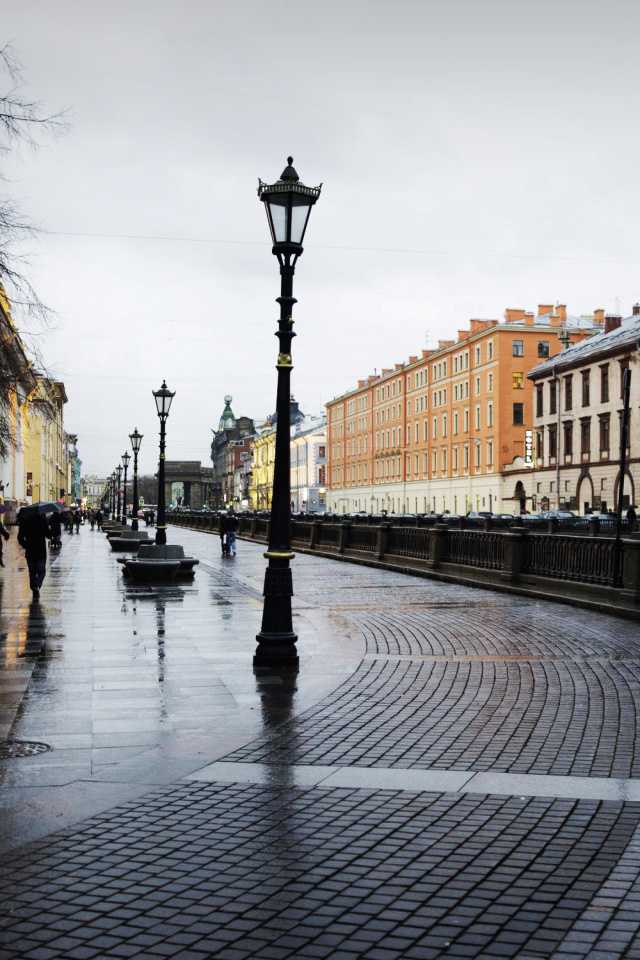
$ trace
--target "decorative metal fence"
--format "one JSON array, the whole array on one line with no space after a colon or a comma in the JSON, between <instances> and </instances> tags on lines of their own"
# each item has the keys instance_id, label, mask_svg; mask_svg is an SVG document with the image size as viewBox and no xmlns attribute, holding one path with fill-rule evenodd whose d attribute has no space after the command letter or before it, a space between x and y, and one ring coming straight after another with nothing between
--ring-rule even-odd
<instances>
[{"instance_id":1,"label":"decorative metal fence","mask_svg":"<svg viewBox=\"0 0 640 960\"><path fill-rule=\"evenodd\" d=\"M347 546L351 549L364 551L373 553L376 549L378 533L378 527L362 524L350 528L348 536Z\"/></svg>"},{"instance_id":2,"label":"decorative metal fence","mask_svg":"<svg viewBox=\"0 0 640 960\"><path fill-rule=\"evenodd\" d=\"M291 529L292 531L292 540L293 542L305 544L310 542L311 536L311 522L299 521L292 521Z\"/></svg>"},{"instance_id":3,"label":"decorative metal fence","mask_svg":"<svg viewBox=\"0 0 640 960\"><path fill-rule=\"evenodd\" d=\"M338 546L339 539L340 525L338 524L324 524L323 522L318 539L318 543L323 546Z\"/></svg>"},{"instance_id":4,"label":"decorative metal fence","mask_svg":"<svg viewBox=\"0 0 640 960\"><path fill-rule=\"evenodd\" d=\"M613 571L614 541L589 537L573 537L553 535L539 535L534 537L526 538L523 544L523 573L579 582L613 586Z\"/></svg>"},{"instance_id":5,"label":"decorative metal fence","mask_svg":"<svg viewBox=\"0 0 640 960\"><path fill-rule=\"evenodd\" d=\"M487 569L501 570L504 562L504 534L462 530L447 530L442 561Z\"/></svg>"},{"instance_id":6,"label":"decorative metal fence","mask_svg":"<svg viewBox=\"0 0 640 960\"><path fill-rule=\"evenodd\" d=\"M393 555L411 557L425 560L429 558L429 530L425 528L405 527L390 527L388 534L387 552Z\"/></svg>"}]
</instances>

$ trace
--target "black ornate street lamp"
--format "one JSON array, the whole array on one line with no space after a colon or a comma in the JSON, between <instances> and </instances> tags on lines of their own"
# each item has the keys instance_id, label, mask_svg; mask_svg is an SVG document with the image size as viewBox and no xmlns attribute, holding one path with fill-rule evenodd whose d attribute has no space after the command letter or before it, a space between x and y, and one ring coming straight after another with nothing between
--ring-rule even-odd
<instances>
[{"instance_id":1,"label":"black ornate street lamp","mask_svg":"<svg viewBox=\"0 0 640 960\"><path fill-rule=\"evenodd\" d=\"M253 662L258 666L285 666L296 668L298 664L296 644L297 637L292 628L291 598L293 594L292 575L289 562L295 555L291 552L290 531L291 514L290 495L290 405L291 343L294 336L292 314L293 305L297 302L293 295L293 278L297 260L303 251L302 244L311 210L320 195L321 187L310 188L301 183L290 158L278 182L269 185L259 181L258 196L265 206L273 243L272 251L280 265L281 285L279 326L276 335L279 340L275 454L269 542L265 556L269 562L265 575L262 627L256 638L258 643Z\"/></svg>"},{"instance_id":2,"label":"black ornate street lamp","mask_svg":"<svg viewBox=\"0 0 640 960\"><path fill-rule=\"evenodd\" d=\"M116 511L115 499L116 481L116 475L114 470L111 476L111 518L113 521L117 520Z\"/></svg>"},{"instance_id":3,"label":"black ornate street lamp","mask_svg":"<svg viewBox=\"0 0 640 960\"><path fill-rule=\"evenodd\" d=\"M121 502L121 490L122 470L122 466L118 465L116 468L117 486L116 497L117 521L121 523L123 518L122 519Z\"/></svg>"},{"instance_id":4,"label":"black ornate street lamp","mask_svg":"<svg viewBox=\"0 0 640 960\"><path fill-rule=\"evenodd\" d=\"M166 383L164 380L159 391L152 391L155 399L158 415L160 419L160 446L158 480L158 489L156 535L155 541L156 545L166 545L165 489L165 426L169 413L171 403L175 393L168 390Z\"/></svg>"},{"instance_id":5,"label":"black ornate street lamp","mask_svg":"<svg viewBox=\"0 0 640 960\"><path fill-rule=\"evenodd\" d=\"M138 464L138 453L140 449L141 442L143 435L138 432L136 427L133 434L129 434L133 451L134 462L133 465L133 506L132 529L138 531L138 488L137 484L138 476L137 468Z\"/></svg>"},{"instance_id":6,"label":"black ornate street lamp","mask_svg":"<svg viewBox=\"0 0 640 960\"><path fill-rule=\"evenodd\" d=\"M123 522L126 527L127 519L127 471L131 456L127 451L121 457L124 467L124 475L123 498Z\"/></svg>"}]
</instances>

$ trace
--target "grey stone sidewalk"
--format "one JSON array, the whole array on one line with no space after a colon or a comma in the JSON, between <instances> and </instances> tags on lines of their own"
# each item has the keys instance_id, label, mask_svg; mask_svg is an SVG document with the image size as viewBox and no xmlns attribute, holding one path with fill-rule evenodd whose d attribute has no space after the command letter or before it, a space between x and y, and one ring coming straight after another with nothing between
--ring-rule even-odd
<instances>
[{"instance_id":1,"label":"grey stone sidewalk","mask_svg":"<svg viewBox=\"0 0 640 960\"><path fill-rule=\"evenodd\" d=\"M0 958L178 957L183 958L455 958L640 957L640 750L637 745L640 627L606 616L309 557L294 560L295 618L302 664L298 678L252 673L251 658L261 613L262 547L240 542L237 558L220 558L217 537L169 527L170 539L202 559L194 583L153 589L126 584L103 536L83 529L53 562L38 605L32 605L13 539L6 554L0 618L1 735L11 741L40 741L54 748L45 753L0 761L2 840Z\"/></svg>"}]
</instances>

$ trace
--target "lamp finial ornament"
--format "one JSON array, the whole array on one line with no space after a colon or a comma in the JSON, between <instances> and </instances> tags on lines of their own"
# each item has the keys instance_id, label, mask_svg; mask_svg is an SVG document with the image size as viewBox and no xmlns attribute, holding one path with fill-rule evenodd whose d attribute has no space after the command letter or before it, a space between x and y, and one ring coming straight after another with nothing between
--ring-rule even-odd
<instances>
[{"instance_id":1,"label":"lamp finial ornament","mask_svg":"<svg viewBox=\"0 0 640 960\"><path fill-rule=\"evenodd\" d=\"M288 182L299 182L299 177L296 171L292 165L293 163L293 157L289 156L287 159L288 166L285 169L281 175L281 181Z\"/></svg>"}]
</instances>

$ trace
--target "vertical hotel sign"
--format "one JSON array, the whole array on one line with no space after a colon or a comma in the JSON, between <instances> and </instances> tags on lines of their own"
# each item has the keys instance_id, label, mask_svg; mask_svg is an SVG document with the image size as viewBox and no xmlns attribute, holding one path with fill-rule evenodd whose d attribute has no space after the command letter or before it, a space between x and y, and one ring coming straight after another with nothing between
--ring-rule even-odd
<instances>
[{"instance_id":1,"label":"vertical hotel sign","mask_svg":"<svg viewBox=\"0 0 640 960\"><path fill-rule=\"evenodd\" d=\"M524 459L526 465L532 465L533 461L533 430L525 430L525 455Z\"/></svg>"}]
</instances>

